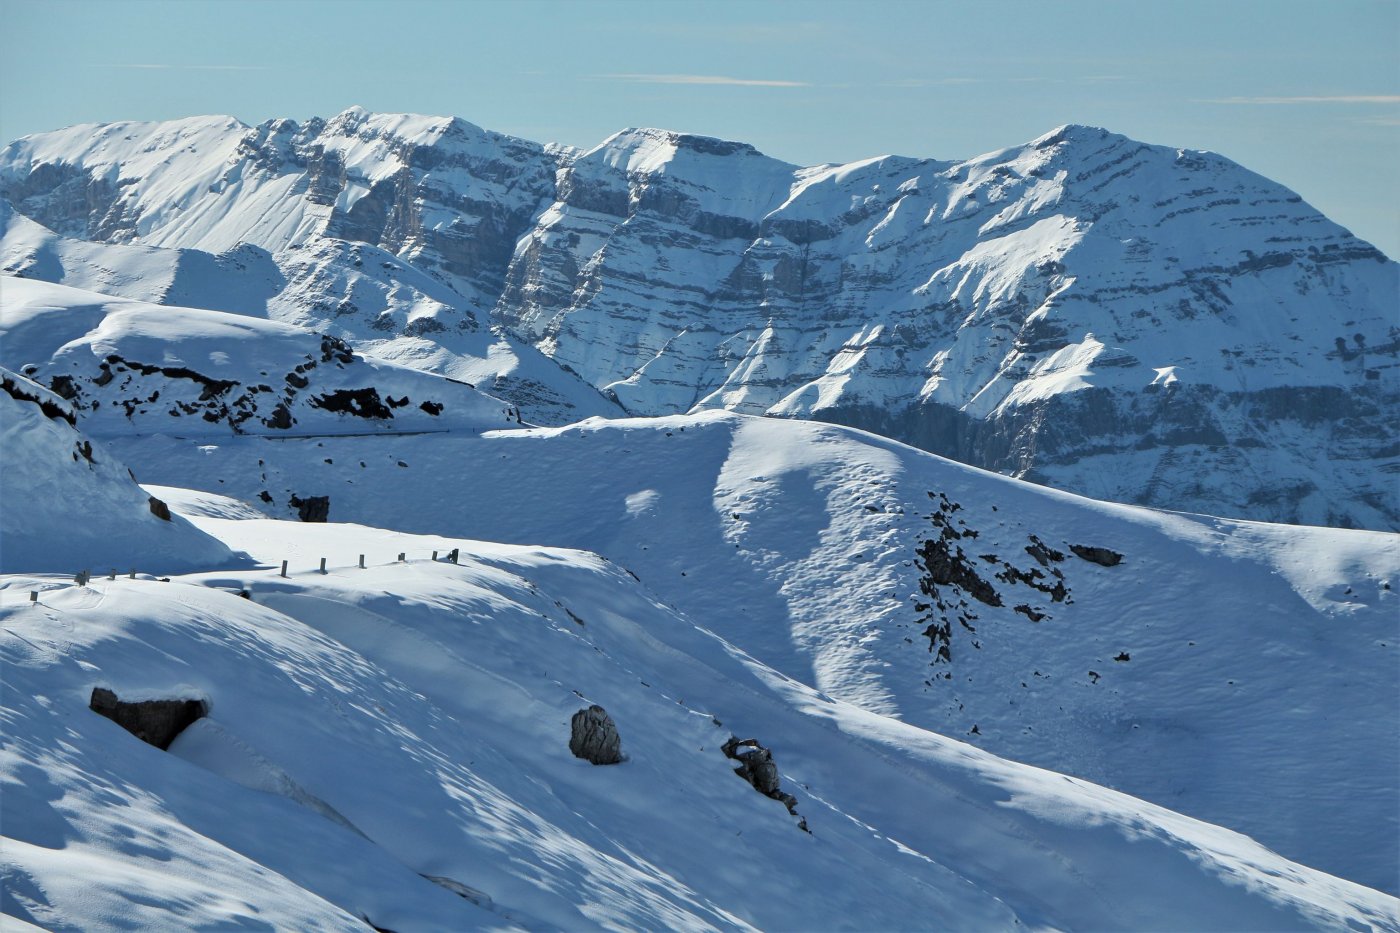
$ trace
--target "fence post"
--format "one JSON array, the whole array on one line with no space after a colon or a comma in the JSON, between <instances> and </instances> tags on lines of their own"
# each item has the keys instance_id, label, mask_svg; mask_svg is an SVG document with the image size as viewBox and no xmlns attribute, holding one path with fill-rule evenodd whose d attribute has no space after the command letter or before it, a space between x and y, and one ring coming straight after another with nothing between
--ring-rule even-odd
<instances>
[{"instance_id":1,"label":"fence post","mask_svg":"<svg viewBox=\"0 0 1400 933\"><path fill-rule=\"evenodd\" d=\"M111 568L109 575L109 580L114 581L116 578L116 572L115 568Z\"/></svg>"},{"instance_id":2,"label":"fence post","mask_svg":"<svg viewBox=\"0 0 1400 933\"><path fill-rule=\"evenodd\" d=\"M359 569L365 569L365 555L361 554L359 556Z\"/></svg>"},{"instance_id":3,"label":"fence post","mask_svg":"<svg viewBox=\"0 0 1400 933\"><path fill-rule=\"evenodd\" d=\"M30 591L30 603L37 603L39 594L38 591Z\"/></svg>"},{"instance_id":4,"label":"fence post","mask_svg":"<svg viewBox=\"0 0 1400 933\"><path fill-rule=\"evenodd\" d=\"M326 567L326 563L327 559L323 556L320 560L320 573L325 574L327 573Z\"/></svg>"},{"instance_id":5,"label":"fence post","mask_svg":"<svg viewBox=\"0 0 1400 933\"><path fill-rule=\"evenodd\" d=\"M286 579L287 575L288 565L288 560L283 560L281 564L281 569L280 576Z\"/></svg>"},{"instance_id":6,"label":"fence post","mask_svg":"<svg viewBox=\"0 0 1400 933\"><path fill-rule=\"evenodd\" d=\"M438 558L438 550L433 550L432 553L432 560L437 562Z\"/></svg>"},{"instance_id":7,"label":"fence post","mask_svg":"<svg viewBox=\"0 0 1400 933\"><path fill-rule=\"evenodd\" d=\"M135 568L131 568L129 572L129 579L136 580L136 572Z\"/></svg>"}]
</instances>

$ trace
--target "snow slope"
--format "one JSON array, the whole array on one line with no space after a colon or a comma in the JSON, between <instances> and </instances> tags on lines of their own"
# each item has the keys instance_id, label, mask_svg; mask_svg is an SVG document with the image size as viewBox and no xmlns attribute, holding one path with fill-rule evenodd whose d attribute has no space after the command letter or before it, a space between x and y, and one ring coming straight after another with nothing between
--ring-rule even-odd
<instances>
[{"instance_id":1,"label":"snow slope","mask_svg":"<svg viewBox=\"0 0 1400 933\"><path fill-rule=\"evenodd\" d=\"M98 435L176 433L183 436L240 433L306 434L461 430L503 426L519 419L513 407L454 380L355 354L344 342L297 327L236 314L147 304L27 279L7 278L0 285L0 353L5 363L24 370L72 400L86 430Z\"/></svg>"},{"instance_id":2,"label":"snow slope","mask_svg":"<svg viewBox=\"0 0 1400 933\"><path fill-rule=\"evenodd\" d=\"M1393 892L1400 872L1400 765L1396 591L1400 584L1400 537L1390 534L1262 525L1100 503L991 475L850 429L714 413L652 420L590 421L568 428L441 436L283 441L241 437L199 447L155 439L119 442L118 449L151 481L226 492L250 502L328 495L333 517L379 527L594 550L633 571L661 598L767 666L830 697L918 727L963 738L1002 756L1095 781L1250 835L1292 859ZM1122 554L1117 566L1102 566L1074 554L1073 545Z\"/></svg>"},{"instance_id":3,"label":"snow slope","mask_svg":"<svg viewBox=\"0 0 1400 933\"><path fill-rule=\"evenodd\" d=\"M125 465L75 427L74 409L64 400L20 375L0 368L0 528L0 572L38 570L105 573L115 567L126 573L138 558L144 569L165 572L235 563L235 556L224 545L193 528L185 518L165 512L138 486Z\"/></svg>"},{"instance_id":4,"label":"snow slope","mask_svg":"<svg viewBox=\"0 0 1400 933\"><path fill-rule=\"evenodd\" d=\"M1396 899L1287 861L1245 838L1099 787L1014 763L824 696L779 674L670 609L616 565L582 552L404 535L365 527L197 517L202 527L266 561L287 553L329 556L330 573L259 570L72 586L51 577L7 577L3 583L6 744L1 756L6 915L53 930L242 924L284 928L433 930L477 928L860 929L1191 929L1400 928ZM209 711L162 754L84 708L95 685L132 699L176 696L203 699ZM718 746L733 732L769 745L811 831L735 777ZM569 756L568 716L593 701L617 719L627 762L598 768ZM244 511L228 501L194 495L192 513ZM464 551L458 565L416 556L449 543ZM36 585L44 594L36 607L13 598ZM412 552L406 564L384 554Z\"/></svg>"},{"instance_id":5,"label":"snow slope","mask_svg":"<svg viewBox=\"0 0 1400 933\"><path fill-rule=\"evenodd\" d=\"M1390 412L1400 400L1397 264L1318 213L1292 192L1215 154L1141 143L1097 128L1067 125L1025 144L958 162L888 156L806 169L766 157L747 145L655 129L627 129L586 153L509 138L452 118L368 113L355 107L331 119L246 126L225 117L79 127L17 140L0 153L0 193L14 205L0 259L3 270L166 303L198 303L232 274L240 284L217 300L332 333L373 354L479 384L520 406L529 420L557 425L586 415L661 414L718 408L854 424L977 465L1101 498L1274 521L1400 530L1393 485L1398 437Z\"/></svg>"}]
</instances>

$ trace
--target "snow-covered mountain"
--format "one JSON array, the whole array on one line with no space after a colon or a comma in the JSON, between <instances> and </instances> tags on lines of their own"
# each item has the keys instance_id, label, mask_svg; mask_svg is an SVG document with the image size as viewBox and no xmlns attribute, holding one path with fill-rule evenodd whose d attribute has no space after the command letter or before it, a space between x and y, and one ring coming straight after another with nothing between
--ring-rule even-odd
<instances>
[{"instance_id":1,"label":"snow-covered mountain","mask_svg":"<svg viewBox=\"0 0 1400 933\"><path fill-rule=\"evenodd\" d=\"M492 429L519 421L514 407L454 380L354 353L342 340L298 327L219 311L154 305L27 279L9 278L0 283L0 361L53 388L70 402L86 430L98 436L166 434L185 436L243 434L288 435Z\"/></svg>"},{"instance_id":2,"label":"snow-covered mountain","mask_svg":"<svg viewBox=\"0 0 1400 933\"><path fill-rule=\"evenodd\" d=\"M717 408L851 423L984 467L1104 498L1261 519L1389 529L1400 527L1393 491L1400 350L1397 265L1279 186L1217 155L1142 144L1098 129L1068 125L1028 144L959 163L892 157L799 169L744 145L657 130L626 130L587 152L514 140L456 119L372 114L354 108L332 119L246 126L228 118L86 126L17 140L0 155L0 193L12 203L1 264L6 272L149 300L260 314L330 332L371 353L470 381L521 406L528 421L556 424L587 415L660 414Z\"/></svg>"},{"instance_id":3,"label":"snow-covered mountain","mask_svg":"<svg viewBox=\"0 0 1400 933\"><path fill-rule=\"evenodd\" d=\"M962 164L889 158L802 170L732 142L632 129L587 152L517 141L455 120L350 112L331 120L247 127L226 118L83 127L17 141L0 155L0 775L0 924L17 929L847 929L1400 930L1400 534L1163 512L1106 498L1384 530L1398 527L1396 266L1273 184L1213 155L1155 148L1080 126ZM1081 492L1096 500L948 460L880 433Z\"/></svg>"}]
</instances>

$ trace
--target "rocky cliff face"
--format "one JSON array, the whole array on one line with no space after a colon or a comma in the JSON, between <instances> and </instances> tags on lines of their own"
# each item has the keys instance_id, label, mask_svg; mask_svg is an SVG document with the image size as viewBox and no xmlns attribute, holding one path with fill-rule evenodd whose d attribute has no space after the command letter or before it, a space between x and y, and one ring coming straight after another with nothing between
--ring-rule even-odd
<instances>
[{"instance_id":1,"label":"rocky cliff face","mask_svg":"<svg viewBox=\"0 0 1400 933\"><path fill-rule=\"evenodd\" d=\"M626 130L586 153L514 140L453 119L373 115L355 109L328 121L275 121L253 129L215 117L169 124L88 127L16 141L0 157L0 191L19 213L69 238L207 252L264 249L282 278L260 312L301 324L324 325L369 351L476 382L544 421L615 412L654 414L715 408L835 421L873 430L981 466L1104 498L1279 521L1400 528L1400 511L1391 492L1400 436L1387 413L1400 399L1397 265L1277 185L1213 154L1146 145L1094 128L1066 126L1028 144L959 163L886 157L846 165L797 168L738 144L657 130ZM34 252L6 248L5 271L44 275Z\"/></svg>"}]
</instances>

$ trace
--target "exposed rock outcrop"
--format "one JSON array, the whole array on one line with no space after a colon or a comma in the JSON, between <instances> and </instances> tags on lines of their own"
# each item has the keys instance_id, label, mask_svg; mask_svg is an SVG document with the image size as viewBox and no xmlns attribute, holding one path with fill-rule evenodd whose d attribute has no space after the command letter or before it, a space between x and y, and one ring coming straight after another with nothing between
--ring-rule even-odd
<instances>
[{"instance_id":1,"label":"exposed rock outcrop","mask_svg":"<svg viewBox=\"0 0 1400 933\"><path fill-rule=\"evenodd\" d=\"M762 794L783 803L791 815L796 815L797 800L795 796L782 790L777 767L773 760L771 751L753 738L742 740L732 735L720 748L727 757L739 763L734 772ZM803 818L798 826L808 832L807 822Z\"/></svg>"},{"instance_id":2,"label":"exposed rock outcrop","mask_svg":"<svg viewBox=\"0 0 1400 933\"><path fill-rule=\"evenodd\" d=\"M1123 555L1109 549L1101 547L1070 544L1070 549L1074 554L1084 560L1106 567L1116 566L1122 561Z\"/></svg>"},{"instance_id":3,"label":"exposed rock outcrop","mask_svg":"<svg viewBox=\"0 0 1400 933\"><path fill-rule=\"evenodd\" d=\"M168 749L172 741L187 727L207 714L205 702L197 699L167 699L124 702L109 688L98 687L93 689L90 700L90 709L116 723L141 740L163 750Z\"/></svg>"},{"instance_id":4,"label":"exposed rock outcrop","mask_svg":"<svg viewBox=\"0 0 1400 933\"><path fill-rule=\"evenodd\" d=\"M288 501L289 507L296 509L300 520L304 522L310 522L323 523L328 521L330 496L311 496L303 498L293 494Z\"/></svg>"}]
</instances>

